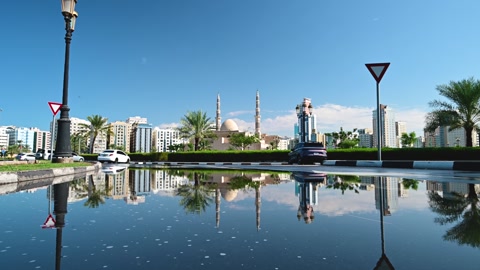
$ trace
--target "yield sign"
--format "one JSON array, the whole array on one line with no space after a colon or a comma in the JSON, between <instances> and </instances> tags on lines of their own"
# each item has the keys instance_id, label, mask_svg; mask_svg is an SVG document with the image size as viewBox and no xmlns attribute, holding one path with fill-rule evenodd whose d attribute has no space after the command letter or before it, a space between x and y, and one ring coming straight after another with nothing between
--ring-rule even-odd
<instances>
[{"instance_id":1,"label":"yield sign","mask_svg":"<svg viewBox=\"0 0 480 270\"><path fill-rule=\"evenodd\" d=\"M62 106L62 104L61 103L53 102L48 102L50 108L54 116L56 115Z\"/></svg>"},{"instance_id":2,"label":"yield sign","mask_svg":"<svg viewBox=\"0 0 480 270\"><path fill-rule=\"evenodd\" d=\"M42 228L55 228L55 224L56 222L55 220L51 214L50 213L46 220L42 226Z\"/></svg>"},{"instance_id":3,"label":"yield sign","mask_svg":"<svg viewBox=\"0 0 480 270\"><path fill-rule=\"evenodd\" d=\"M367 68L370 72L378 84L381 80L390 64L391 63L374 63L370 64L365 64Z\"/></svg>"}]
</instances>

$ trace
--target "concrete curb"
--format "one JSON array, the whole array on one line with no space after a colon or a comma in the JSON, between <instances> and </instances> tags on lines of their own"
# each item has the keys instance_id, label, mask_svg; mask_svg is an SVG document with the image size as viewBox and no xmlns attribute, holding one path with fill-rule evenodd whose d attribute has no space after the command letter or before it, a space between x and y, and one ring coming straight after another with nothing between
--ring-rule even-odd
<instances>
[{"instance_id":1,"label":"concrete curb","mask_svg":"<svg viewBox=\"0 0 480 270\"><path fill-rule=\"evenodd\" d=\"M424 169L447 170L480 171L480 161L396 161L388 160L384 161L368 160L326 160L323 165L326 166L336 166L359 167L399 168L412 169ZM206 165L217 166L240 165L245 165L260 166L264 165L268 166L275 165L277 166L282 165L290 165L286 162L132 162L129 167L164 167L185 166Z\"/></svg>"},{"instance_id":2,"label":"concrete curb","mask_svg":"<svg viewBox=\"0 0 480 270\"><path fill-rule=\"evenodd\" d=\"M339 160L329 160L324 163L324 165L329 166L338 166L361 167L369 167L392 168L420 169L450 170L476 171L480 171L480 161L371 161Z\"/></svg>"},{"instance_id":3,"label":"concrete curb","mask_svg":"<svg viewBox=\"0 0 480 270\"><path fill-rule=\"evenodd\" d=\"M0 173L0 185L9 184L20 183L28 181L33 181L35 180L55 178L66 176L71 176L86 175L87 172L98 171L101 167L101 163L96 163L91 166L83 167L60 168L43 170L27 171Z\"/></svg>"}]
</instances>

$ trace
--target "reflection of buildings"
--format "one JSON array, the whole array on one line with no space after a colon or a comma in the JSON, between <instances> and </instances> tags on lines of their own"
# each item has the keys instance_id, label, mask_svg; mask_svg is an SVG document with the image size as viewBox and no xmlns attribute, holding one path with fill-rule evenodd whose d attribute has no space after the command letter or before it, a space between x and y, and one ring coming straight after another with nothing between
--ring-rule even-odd
<instances>
[{"instance_id":1,"label":"reflection of buildings","mask_svg":"<svg viewBox=\"0 0 480 270\"><path fill-rule=\"evenodd\" d=\"M152 185L151 190L152 188L153 193L157 193L159 191L173 191L180 187L182 185L188 184L188 180L186 177L182 176L178 176L169 174L167 171L161 170L155 170L151 171L151 181Z\"/></svg>"},{"instance_id":2,"label":"reflection of buildings","mask_svg":"<svg viewBox=\"0 0 480 270\"><path fill-rule=\"evenodd\" d=\"M390 215L397 210L398 206L399 191L398 186L399 188L399 182L400 178L392 177L377 177L374 179L375 183L375 193L376 209L380 209L381 201L383 199L383 205L384 215ZM383 179L384 183L383 189L380 188L380 180Z\"/></svg>"}]
</instances>

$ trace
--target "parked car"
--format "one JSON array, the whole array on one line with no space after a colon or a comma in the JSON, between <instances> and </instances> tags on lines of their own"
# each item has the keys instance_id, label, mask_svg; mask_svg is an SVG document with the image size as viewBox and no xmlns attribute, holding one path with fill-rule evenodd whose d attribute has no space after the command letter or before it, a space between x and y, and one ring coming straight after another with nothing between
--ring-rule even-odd
<instances>
[{"instance_id":1,"label":"parked car","mask_svg":"<svg viewBox=\"0 0 480 270\"><path fill-rule=\"evenodd\" d=\"M292 151L288 155L288 163L291 164L295 163L300 164L308 164L319 163L323 164L326 159L327 161L327 151L323 145L324 144L313 142L302 142L296 144Z\"/></svg>"},{"instance_id":2,"label":"parked car","mask_svg":"<svg viewBox=\"0 0 480 270\"><path fill-rule=\"evenodd\" d=\"M50 159L51 151L52 150L38 149L36 153L35 152L35 157L38 161L40 159L44 159L46 160Z\"/></svg>"},{"instance_id":3,"label":"parked car","mask_svg":"<svg viewBox=\"0 0 480 270\"><path fill-rule=\"evenodd\" d=\"M34 161L36 160L35 155L34 153L20 153L14 158L20 161Z\"/></svg>"},{"instance_id":4,"label":"parked car","mask_svg":"<svg viewBox=\"0 0 480 270\"><path fill-rule=\"evenodd\" d=\"M120 162L125 163L129 163L130 159L128 155L124 152L120 150L116 150L108 149L103 151L103 152L99 154L97 160L100 162L113 162L118 163Z\"/></svg>"},{"instance_id":5,"label":"parked car","mask_svg":"<svg viewBox=\"0 0 480 270\"><path fill-rule=\"evenodd\" d=\"M72 152L72 157L74 162L82 162L84 161L84 157L80 155L79 156L76 152Z\"/></svg>"}]
</instances>

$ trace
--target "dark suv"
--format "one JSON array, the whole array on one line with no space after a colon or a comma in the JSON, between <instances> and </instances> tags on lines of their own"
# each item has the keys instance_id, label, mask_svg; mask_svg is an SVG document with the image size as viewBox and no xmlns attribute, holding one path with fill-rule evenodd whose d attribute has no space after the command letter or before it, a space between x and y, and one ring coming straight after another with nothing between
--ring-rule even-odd
<instances>
[{"instance_id":1,"label":"dark suv","mask_svg":"<svg viewBox=\"0 0 480 270\"><path fill-rule=\"evenodd\" d=\"M312 164L317 162L323 164L326 159L327 161L327 152L323 144L314 142L302 142L297 144L288 155L288 163L291 164L295 163L302 164Z\"/></svg>"}]
</instances>

